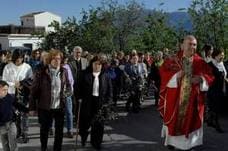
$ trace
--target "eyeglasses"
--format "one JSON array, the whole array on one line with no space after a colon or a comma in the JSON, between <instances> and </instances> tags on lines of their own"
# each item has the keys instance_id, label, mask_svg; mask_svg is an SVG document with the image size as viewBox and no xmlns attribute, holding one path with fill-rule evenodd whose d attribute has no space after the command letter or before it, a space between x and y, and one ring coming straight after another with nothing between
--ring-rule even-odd
<instances>
[{"instance_id":1,"label":"eyeglasses","mask_svg":"<svg viewBox=\"0 0 228 151\"><path fill-rule=\"evenodd\" d=\"M100 62L94 62L94 65L102 65L102 63Z\"/></svg>"},{"instance_id":2,"label":"eyeglasses","mask_svg":"<svg viewBox=\"0 0 228 151\"><path fill-rule=\"evenodd\" d=\"M52 60L62 61L61 60L61 58L59 57L53 57Z\"/></svg>"}]
</instances>

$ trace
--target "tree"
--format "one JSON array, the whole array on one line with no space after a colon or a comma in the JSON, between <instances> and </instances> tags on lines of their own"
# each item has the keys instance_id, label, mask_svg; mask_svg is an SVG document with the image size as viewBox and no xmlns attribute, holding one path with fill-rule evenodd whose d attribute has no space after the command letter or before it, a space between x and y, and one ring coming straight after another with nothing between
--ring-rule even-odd
<instances>
[{"instance_id":1,"label":"tree","mask_svg":"<svg viewBox=\"0 0 228 151\"><path fill-rule=\"evenodd\" d=\"M228 4L226 0L194 0L191 5L188 11L191 16L193 24L193 31L194 35L196 35L200 45L201 46L206 43L211 43L214 47L219 48L223 48L227 51L228 41L227 33L228 29L228 18L227 20L228 12Z\"/></svg>"},{"instance_id":2,"label":"tree","mask_svg":"<svg viewBox=\"0 0 228 151\"><path fill-rule=\"evenodd\" d=\"M81 45L84 49L89 50L93 52L102 52L106 51L107 52L111 52L114 48L115 47L113 41L114 34L115 32L112 21L113 19L112 13L108 10L107 10L103 7L99 7L95 9L91 8L88 12L84 11L83 14L83 18L81 22L80 21L81 35L82 33Z\"/></svg>"},{"instance_id":3,"label":"tree","mask_svg":"<svg viewBox=\"0 0 228 151\"><path fill-rule=\"evenodd\" d=\"M45 50L49 50L52 48L59 49L63 51L70 50L72 50L79 40L79 28L75 18L73 17L74 18L69 18L61 25L59 25L59 23L54 21L48 26L54 27L54 31L47 33L46 33L43 35L40 36L44 38L44 39L42 43L40 44L43 49Z\"/></svg>"},{"instance_id":4,"label":"tree","mask_svg":"<svg viewBox=\"0 0 228 151\"><path fill-rule=\"evenodd\" d=\"M167 14L160 10L159 11L155 10L148 16L148 17L146 21L147 25L147 28L145 28L143 36L143 41L146 46L146 50L149 51L153 50L156 51L161 50L166 47L170 49L175 47L178 40L177 35L177 34L173 28L169 26L168 27Z\"/></svg>"},{"instance_id":5,"label":"tree","mask_svg":"<svg viewBox=\"0 0 228 151\"><path fill-rule=\"evenodd\" d=\"M114 25L116 29L117 32L115 38L115 42L118 46L119 50L128 51L131 49L136 48L140 48L141 43L140 36L140 31L142 28L144 24L143 24L145 19L143 18L142 13L144 9L144 5L140 4L133 0L134 1L130 1L128 4L124 5L119 5L116 10L115 14Z\"/></svg>"}]
</instances>

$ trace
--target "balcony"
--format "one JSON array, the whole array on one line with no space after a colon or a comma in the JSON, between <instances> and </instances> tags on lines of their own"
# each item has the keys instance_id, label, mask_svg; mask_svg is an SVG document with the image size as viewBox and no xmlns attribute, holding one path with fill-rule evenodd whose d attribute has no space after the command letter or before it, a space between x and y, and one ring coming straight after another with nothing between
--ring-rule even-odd
<instances>
[{"instance_id":1,"label":"balcony","mask_svg":"<svg viewBox=\"0 0 228 151\"><path fill-rule=\"evenodd\" d=\"M45 27L26 27L14 25L6 25L4 26L0 26L0 34L28 34L41 33L45 32Z\"/></svg>"}]
</instances>

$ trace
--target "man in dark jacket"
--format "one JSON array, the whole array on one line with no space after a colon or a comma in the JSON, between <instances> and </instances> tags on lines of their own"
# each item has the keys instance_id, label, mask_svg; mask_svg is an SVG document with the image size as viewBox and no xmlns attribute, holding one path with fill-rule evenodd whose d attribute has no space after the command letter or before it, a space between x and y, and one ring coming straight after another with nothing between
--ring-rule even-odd
<instances>
[{"instance_id":1,"label":"man in dark jacket","mask_svg":"<svg viewBox=\"0 0 228 151\"><path fill-rule=\"evenodd\" d=\"M87 59L82 57L82 53L83 51L81 47L79 46L75 46L72 53L73 53L73 54L72 58L69 58L69 62L68 63L72 72L73 77L74 81L73 89L74 88L73 108L75 115L76 119L78 116L77 117L79 103L78 101L79 91L76 89L79 87L77 87L79 80L79 76L81 72L87 68L88 64L88 63ZM77 118L76 121L78 121Z\"/></svg>"}]
</instances>

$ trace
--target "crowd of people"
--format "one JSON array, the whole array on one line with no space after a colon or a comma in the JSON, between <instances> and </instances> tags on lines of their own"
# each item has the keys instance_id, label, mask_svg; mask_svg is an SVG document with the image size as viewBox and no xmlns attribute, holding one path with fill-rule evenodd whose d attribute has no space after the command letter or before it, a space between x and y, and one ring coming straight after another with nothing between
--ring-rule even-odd
<instances>
[{"instance_id":1,"label":"crowd of people","mask_svg":"<svg viewBox=\"0 0 228 151\"><path fill-rule=\"evenodd\" d=\"M205 45L200 54L196 53L197 47L197 41L194 36L190 35L184 37L179 49L175 54L171 54L167 48L152 54L149 52L144 53L133 50L127 55L122 51L114 52L110 55L101 53L97 54L93 54L83 50L80 46L74 47L70 55L60 50L54 49L47 51L39 49L32 51L29 59L25 59L25 52L16 48L13 52L0 50L0 72L1 76L0 85L0 135L4 151L13 151L17 150L17 142L24 143L28 143L29 139L28 135L29 119L28 117L37 115L40 126L40 133L41 151L47 151L47 147L49 135L55 128L53 150L56 151L61 151L64 134L64 121L67 130L66 137L73 138L74 136L73 129L75 120L77 133L81 138L81 145L85 147L90 127L91 145L97 150L101 149L104 132L104 123L110 116L110 108L117 108L118 102L123 94L127 96L125 107L127 112L139 113L144 96L149 94L149 89L153 89L153 96L155 100L155 106L157 107L163 121L162 136L165 137L165 145L170 149L189 150L195 146L202 145L203 131L203 122L206 121L207 125L215 128L217 132L223 133L224 131L219 121L222 108L228 95L228 62L224 62L224 51L221 49L214 48L210 45Z\"/></svg>"}]
</instances>

